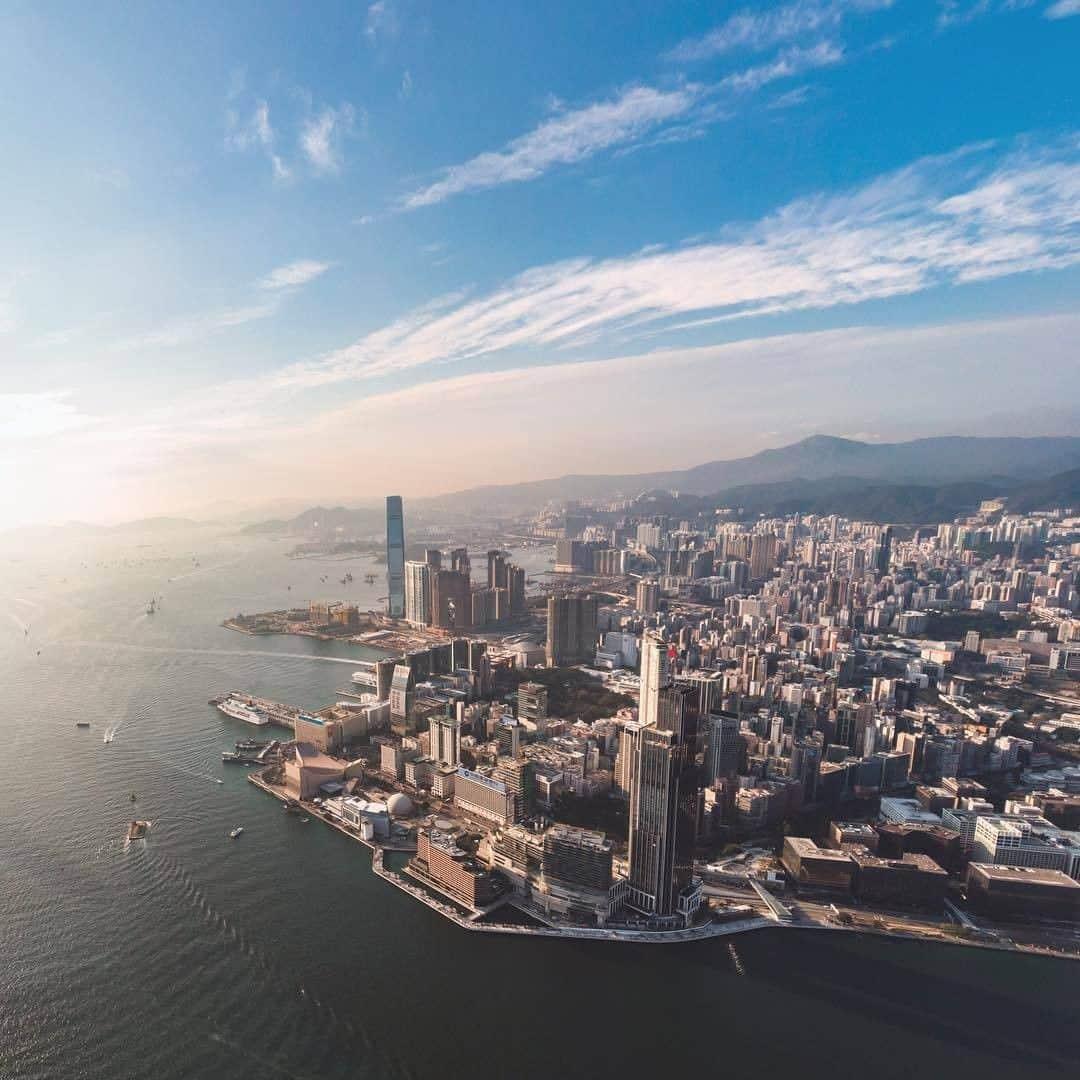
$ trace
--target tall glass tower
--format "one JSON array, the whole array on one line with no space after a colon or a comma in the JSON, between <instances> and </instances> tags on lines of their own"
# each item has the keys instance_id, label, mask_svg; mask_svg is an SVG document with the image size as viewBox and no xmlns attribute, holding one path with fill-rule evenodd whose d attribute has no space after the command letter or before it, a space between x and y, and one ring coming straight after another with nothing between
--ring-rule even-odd
<instances>
[{"instance_id":1,"label":"tall glass tower","mask_svg":"<svg viewBox=\"0 0 1080 1080\"><path fill-rule=\"evenodd\" d=\"M388 587L387 614L392 617L403 618L405 609L405 596L404 575L405 549L402 500L400 496L393 495L386 497L387 542L387 583Z\"/></svg>"}]
</instances>

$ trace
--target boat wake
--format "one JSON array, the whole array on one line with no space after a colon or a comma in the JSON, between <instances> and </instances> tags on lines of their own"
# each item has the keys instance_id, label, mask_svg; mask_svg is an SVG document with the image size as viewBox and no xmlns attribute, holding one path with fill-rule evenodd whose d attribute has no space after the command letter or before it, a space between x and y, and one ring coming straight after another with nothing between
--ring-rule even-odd
<instances>
[{"instance_id":1,"label":"boat wake","mask_svg":"<svg viewBox=\"0 0 1080 1080\"><path fill-rule=\"evenodd\" d=\"M219 785L224 784L223 780L215 776L199 772L176 765L170 767L184 775Z\"/></svg>"},{"instance_id":2,"label":"boat wake","mask_svg":"<svg viewBox=\"0 0 1080 1080\"><path fill-rule=\"evenodd\" d=\"M125 642L114 642L94 641L80 639L63 643L83 647L107 649L114 651L130 651L166 655L184 655L218 657L259 657L279 660L285 659L346 664L355 667L358 658L349 658L257 650L204 649L189 647L152 646Z\"/></svg>"},{"instance_id":3,"label":"boat wake","mask_svg":"<svg viewBox=\"0 0 1080 1080\"><path fill-rule=\"evenodd\" d=\"M206 893L179 860L167 853L150 849L147 853L147 867L158 886L186 902L203 925L224 938L229 947L236 949L256 965L266 982L280 992L292 985L313 1014L312 1018L323 1031L333 1030L369 1051L373 1048L367 1031L357 1027L348 1017L339 1016L331 1004L322 1001L279 968L275 960L227 916L210 901ZM272 1061L259 1062L289 1076L294 1075ZM219 1030L220 1038L215 1041L227 1042L227 1035Z\"/></svg>"}]
</instances>

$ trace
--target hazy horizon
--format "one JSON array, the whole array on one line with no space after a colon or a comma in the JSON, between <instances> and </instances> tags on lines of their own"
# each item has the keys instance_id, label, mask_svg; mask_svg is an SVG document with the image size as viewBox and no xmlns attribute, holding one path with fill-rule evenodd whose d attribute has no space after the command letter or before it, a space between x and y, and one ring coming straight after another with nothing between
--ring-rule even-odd
<instances>
[{"instance_id":1,"label":"hazy horizon","mask_svg":"<svg viewBox=\"0 0 1080 1080\"><path fill-rule=\"evenodd\" d=\"M1074 435L1079 432L1080 130L1074 90L1080 7L1067 2L914 4L900 0L803 0L766 6L658 5L645 21L620 6L506 11L483 2L459 13L439 5L382 0L320 7L319 17L285 4L185 8L16 4L0 31L1 203L6 209L0 289L0 528L58 520L114 521L316 496L373 500L391 489L411 498L564 474L653 472L753 454L821 432L876 442L940 435Z\"/></svg>"}]
</instances>

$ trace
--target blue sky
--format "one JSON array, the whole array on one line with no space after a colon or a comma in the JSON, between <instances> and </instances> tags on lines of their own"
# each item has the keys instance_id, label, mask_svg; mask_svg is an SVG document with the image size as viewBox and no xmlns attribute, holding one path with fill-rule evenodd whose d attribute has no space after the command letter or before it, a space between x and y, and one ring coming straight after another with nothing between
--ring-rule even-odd
<instances>
[{"instance_id":1,"label":"blue sky","mask_svg":"<svg viewBox=\"0 0 1080 1080\"><path fill-rule=\"evenodd\" d=\"M127 517L274 498L428 493L575 471L628 471L680 466L779 445L818 431L884 440L944 433L1077 433L1080 261L1080 0L800 0L779 4L444 4L382 0L369 4L6 4L0 37L0 525L55 517Z\"/></svg>"}]
</instances>

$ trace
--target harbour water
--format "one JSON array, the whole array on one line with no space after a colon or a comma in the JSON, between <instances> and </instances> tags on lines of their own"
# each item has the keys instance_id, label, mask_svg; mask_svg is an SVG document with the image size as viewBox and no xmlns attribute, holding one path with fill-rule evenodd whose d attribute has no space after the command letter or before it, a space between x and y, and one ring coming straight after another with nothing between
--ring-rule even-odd
<instances>
[{"instance_id":1,"label":"harbour water","mask_svg":"<svg viewBox=\"0 0 1080 1080\"><path fill-rule=\"evenodd\" d=\"M1074 963L985 951L830 934L762 931L729 941L656 947L467 934L371 874L369 851L315 821L304 823L246 782L246 769L222 767L220 753L254 731L208 707L207 698L232 687L317 708L333 699L363 649L306 639L247 637L217 625L229 615L342 596L370 606L383 591L381 569L363 561L288 560L284 543L200 534L65 538L31 546L0 544L0 1078L95 1080L286 1077L665 1076L700 1070L808 1077L1060 1076L1080 1065L1079 969ZM147 838L124 847L126 825L134 817L153 822ZM356 576L348 589L337 584L347 568ZM163 598L155 615L145 614L151 596Z\"/></svg>"}]
</instances>

